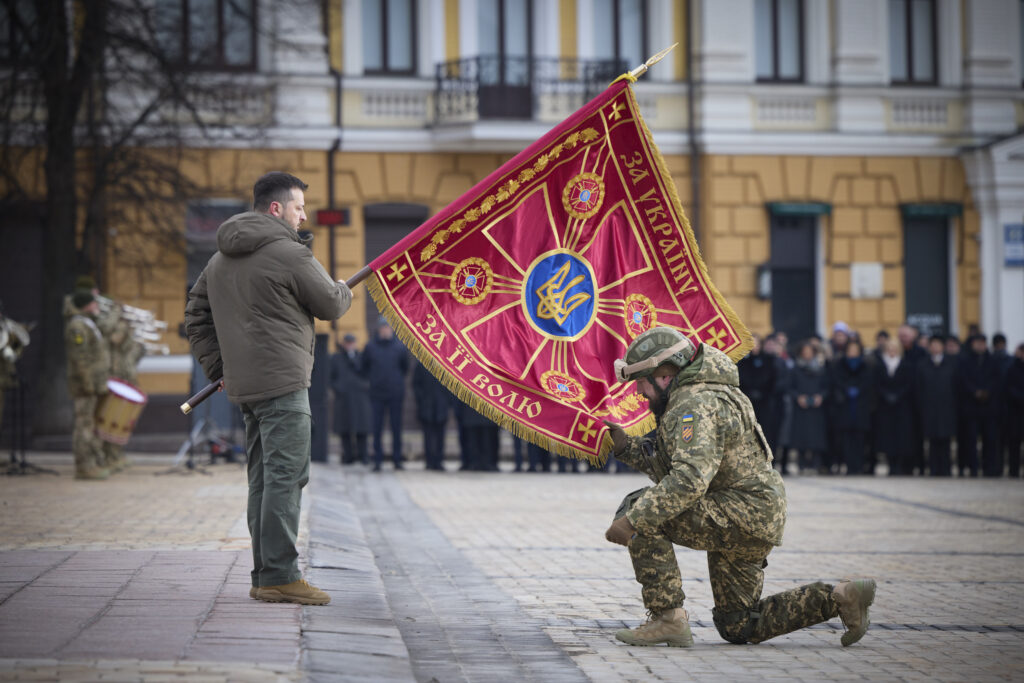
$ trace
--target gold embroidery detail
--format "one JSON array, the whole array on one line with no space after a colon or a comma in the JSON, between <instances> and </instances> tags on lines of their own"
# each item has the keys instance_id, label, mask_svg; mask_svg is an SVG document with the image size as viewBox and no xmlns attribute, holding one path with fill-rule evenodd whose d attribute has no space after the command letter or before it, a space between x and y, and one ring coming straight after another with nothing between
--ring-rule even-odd
<instances>
[{"instance_id":1,"label":"gold embroidery detail","mask_svg":"<svg viewBox=\"0 0 1024 683\"><path fill-rule=\"evenodd\" d=\"M598 212L602 206L605 194L605 188L603 180L599 174L587 172L576 176L567 183L562 194L562 201L563 207L569 215L576 219L585 220L590 218ZM582 193L586 193L587 198L583 199Z\"/></svg>"},{"instance_id":2,"label":"gold embroidery detail","mask_svg":"<svg viewBox=\"0 0 1024 683\"><path fill-rule=\"evenodd\" d=\"M450 278L450 292L455 300L465 305L473 305L482 302L490 292L494 281L493 272L488 262L481 258L472 257L463 260L455 268ZM474 290L475 294L468 296L462 292L467 289ZM467 282L467 278L474 278L472 287Z\"/></svg>"},{"instance_id":3,"label":"gold embroidery detail","mask_svg":"<svg viewBox=\"0 0 1024 683\"><path fill-rule=\"evenodd\" d=\"M563 151L570 151L579 144L591 142L599 137L597 129L588 128L568 135L566 139L556 145L547 153L537 158L532 167L524 168L519 172L518 176L503 183L496 192L484 198L480 203L479 207L466 210L460 218L455 220L446 228L439 231L432 236L429 244L422 249L420 256L422 262L426 262L436 254L439 246L443 245L451 235L460 233L468 224L478 220L480 216L489 212L494 205L508 200L526 183L534 178L547 167L549 163L561 155Z\"/></svg>"}]
</instances>

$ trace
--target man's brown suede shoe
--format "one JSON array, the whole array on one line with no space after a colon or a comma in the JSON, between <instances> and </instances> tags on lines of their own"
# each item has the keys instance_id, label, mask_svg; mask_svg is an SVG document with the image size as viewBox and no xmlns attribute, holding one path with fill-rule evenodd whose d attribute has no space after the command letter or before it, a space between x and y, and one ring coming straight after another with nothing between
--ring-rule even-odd
<instances>
[{"instance_id":1,"label":"man's brown suede shoe","mask_svg":"<svg viewBox=\"0 0 1024 683\"><path fill-rule=\"evenodd\" d=\"M268 602L287 602L308 605L324 605L330 603L330 596L326 593L300 579L291 583L277 586L266 586L258 588L256 592L256 599Z\"/></svg>"},{"instance_id":2,"label":"man's brown suede shoe","mask_svg":"<svg viewBox=\"0 0 1024 683\"><path fill-rule=\"evenodd\" d=\"M257 599L258 588L254 586L250 588L249 593L249 597L253 599Z\"/></svg>"}]
</instances>

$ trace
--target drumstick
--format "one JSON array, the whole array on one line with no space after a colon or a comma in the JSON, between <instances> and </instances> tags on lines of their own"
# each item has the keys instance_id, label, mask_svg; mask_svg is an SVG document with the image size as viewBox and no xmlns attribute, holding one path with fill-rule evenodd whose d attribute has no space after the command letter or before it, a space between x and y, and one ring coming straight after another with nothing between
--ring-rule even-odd
<instances>
[{"instance_id":1,"label":"drumstick","mask_svg":"<svg viewBox=\"0 0 1024 683\"><path fill-rule=\"evenodd\" d=\"M218 390L218 389L223 378L219 377L192 396L184 403L180 407L181 412L186 415L190 414L193 409ZM351 288L359 284L370 275L372 271L369 266L365 266L353 276L346 281L347 286Z\"/></svg>"}]
</instances>

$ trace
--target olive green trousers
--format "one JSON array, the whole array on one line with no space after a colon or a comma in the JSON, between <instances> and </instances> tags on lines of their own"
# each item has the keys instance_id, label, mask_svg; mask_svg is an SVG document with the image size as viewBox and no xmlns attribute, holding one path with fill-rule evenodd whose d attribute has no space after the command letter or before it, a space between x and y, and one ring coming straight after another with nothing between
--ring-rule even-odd
<instances>
[{"instance_id":1,"label":"olive green trousers","mask_svg":"<svg viewBox=\"0 0 1024 683\"><path fill-rule=\"evenodd\" d=\"M302 389L282 396L241 405L245 426L249 492L248 499L248 525L251 537L253 557L252 585L257 587L282 585L301 579L296 546L301 506L301 493L309 478L311 437L311 417L307 389Z\"/></svg>"}]
</instances>

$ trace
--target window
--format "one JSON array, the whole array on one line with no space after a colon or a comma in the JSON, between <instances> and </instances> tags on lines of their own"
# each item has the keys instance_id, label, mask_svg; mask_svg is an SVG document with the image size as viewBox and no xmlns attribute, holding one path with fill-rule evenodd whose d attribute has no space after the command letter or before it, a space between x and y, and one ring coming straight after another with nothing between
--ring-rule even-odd
<instances>
[{"instance_id":1,"label":"window","mask_svg":"<svg viewBox=\"0 0 1024 683\"><path fill-rule=\"evenodd\" d=\"M629 69L644 62L649 54L646 44L647 0L594 0L595 57L602 59L612 59L625 61Z\"/></svg>"},{"instance_id":2,"label":"window","mask_svg":"<svg viewBox=\"0 0 1024 683\"><path fill-rule=\"evenodd\" d=\"M528 85L530 81L532 46L531 40L532 2L519 0L478 0L478 31L481 60L481 82L520 85Z\"/></svg>"},{"instance_id":3,"label":"window","mask_svg":"<svg viewBox=\"0 0 1024 683\"><path fill-rule=\"evenodd\" d=\"M161 2L156 5L155 29L164 53L170 61L192 69L228 70L252 70L256 68L256 31L255 0L177 0Z\"/></svg>"},{"instance_id":4,"label":"window","mask_svg":"<svg viewBox=\"0 0 1024 683\"><path fill-rule=\"evenodd\" d=\"M897 84L932 85L937 84L936 39L936 10L934 0L889 0L890 66L891 83Z\"/></svg>"},{"instance_id":5,"label":"window","mask_svg":"<svg viewBox=\"0 0 1024 683\"><path fill-rule=\"evenodd\" d=\"M1019 17L1020 29L1019 35L1020 55L1020 65L1022 72L1022 85L1024 85L1024 0L1021 0L1020 5Z\"/></svg>"},{"instance_id":6,"label":"window","mask_svg":"<svg viewBox=\"0 0 1024 683\"><path fill-rule=\"evenodd\" d=\"M415 32L415 7L414 0L362 0L363 47L364 73L375 74L412 75L415 70L416 37Z\"/></svg>"},{"instance_id":7,"label":"window","mask_svg":"<svg viewBox=\"0 0 1024 683\"><path fill-rule=\"evenodd\" d=\"M802 82L804 78L803 57L803 0L756 0L755 9L755 31L756 79L760 82Z\"/></svg>"},{"instance_id":8,"label":"window","mask_svg":"<svg viewBox=\"0 0 1024 683\"><path fill-rule=\"evenodd\" d=\"M31 37L28 32L36 25L36 13L35 6L31 0L14 0L14 2L5 2L0 8L0 62L12 63L25 58L29 55Z\"/></svg>"}]
</instances>

